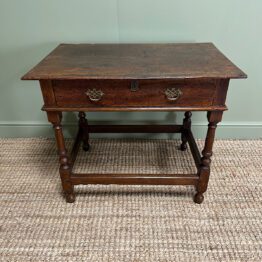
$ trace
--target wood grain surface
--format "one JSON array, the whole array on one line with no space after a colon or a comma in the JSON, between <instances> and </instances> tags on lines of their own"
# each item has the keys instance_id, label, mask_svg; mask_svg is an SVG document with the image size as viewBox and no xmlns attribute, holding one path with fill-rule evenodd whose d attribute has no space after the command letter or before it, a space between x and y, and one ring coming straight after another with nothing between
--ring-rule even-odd
<instances>
[{"instance_id":1,"label":"wood grain surface","mask_svg":"<svg viewBox=\"0 0 262 262\"><path fill-rule=\"evenodd\" d=\"M246 78L246 75L220 52L212 43L188 43L184 44L61 44L42 61L21 79L26 80L57 79L71 80L80 79L175 79L198 78Z\"/></svg>"},{"instance_id":2,"label":"wood grain surface","mask_svg":"<svg viewBox=\"0 0 262 262\"><path fill-rule=\"evenodd\" d=\"M209 106L213 105L216 89L216 81L184 81L142 80L138 82L138 90L134 92L131 91L131 83L127 80L79 80L68 80L64 81L58 80L53 82L54 93L56 100L57 106L68 106L105 107L125 107L170 106ZM101 90L104 94L99 101L91 101L86 93L87 89L92 89ZM168 100L164 91L170 88L174 88L181 91L181 96L175 101Z\"/></svg>"}]
</instances>

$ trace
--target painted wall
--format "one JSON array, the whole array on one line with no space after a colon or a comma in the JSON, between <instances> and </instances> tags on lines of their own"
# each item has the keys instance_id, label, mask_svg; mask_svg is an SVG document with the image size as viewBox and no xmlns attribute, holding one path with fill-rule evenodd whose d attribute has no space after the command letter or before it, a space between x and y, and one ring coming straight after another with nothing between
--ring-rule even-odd
<instances>
[{"instance_id":1,"label":"painted wall","mask_svg":"<svg viewBox=\"0 0 262 262\"><path fill-rule=\"evenodd\" d=\"M0 137L49 136L52 132L45 115L40 109L43 103L37 82L20 81L20 77L25 73L57 45L62 42L80 43L81 42L102 43L109 42L113 43L124 42L213 42L235 63L249 75L248 80L235 80L231 82L227 103L230 110L224 114L224 118L217 135L224 138L255 138L262 137L262 17L262 0L247 1L241 0L157 0L76 0L72 1L58 0L0 0ZM181 121L181 114L167 113L89 113L89 122L100 121L111 122L115 123L129 119L133 123L152 123ZM204 113L196 113L193 118L196 137L202 137L205 131L206 118ZM64 119L69 130L66 135L70 135L76 117L72 114L67 114Z\"/></svg>"}]
</instances>

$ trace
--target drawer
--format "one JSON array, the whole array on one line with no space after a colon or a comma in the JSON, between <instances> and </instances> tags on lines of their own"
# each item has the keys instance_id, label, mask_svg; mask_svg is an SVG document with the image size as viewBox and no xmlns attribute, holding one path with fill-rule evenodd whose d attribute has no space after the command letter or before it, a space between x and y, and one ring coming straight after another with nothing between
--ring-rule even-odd
<instances>
[{"instance_id":1,"label":"drawer","mask_svg":"<svg viewBox=\"0 0 262 262\"><path fill-rule=\"evenodd\" d=\"M183 80L172 81L170 80L141 80L137 81L127 80L80 80L60 81L53 81L53 87L56 100L57 106L86 107L155 107L171 107L196 106L203 107L212 105L216 91L216 86L214 81L202 80L203 81Z\"/></svg>"}]
</instances>

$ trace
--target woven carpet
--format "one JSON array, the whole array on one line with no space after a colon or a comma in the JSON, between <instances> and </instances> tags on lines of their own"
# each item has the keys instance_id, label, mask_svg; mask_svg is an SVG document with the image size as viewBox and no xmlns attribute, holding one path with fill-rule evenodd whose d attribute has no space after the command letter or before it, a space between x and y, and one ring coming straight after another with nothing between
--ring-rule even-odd
<instances>
[{"instance_id":1,"label":"woven carpet","mask_svg":"<svg viewBox=\"0 0 262 262\"><path fill-rule=\"evenodd\" d=\"M64 261L99 261L130 262L164 261L262 261L262 140L219 140L215 142L211 177L203 204L199 205L192 202L194 188L189 186L142 186L92 185L76 187L77 196L75 204L67 204L62 197L55 143L53 139L0 139L0 261L36 262L41 261L55 262ZM195 170L192 158L188 152L177 151L179 141L173 140L91 140L91 152L80 152L74 171L83 172L125 172L148 173L191 172ZM67 139L67 146L72 147L72 141ZM203 146L203 141L198 141L199 146Z\"/></svg>"}]
</instances>

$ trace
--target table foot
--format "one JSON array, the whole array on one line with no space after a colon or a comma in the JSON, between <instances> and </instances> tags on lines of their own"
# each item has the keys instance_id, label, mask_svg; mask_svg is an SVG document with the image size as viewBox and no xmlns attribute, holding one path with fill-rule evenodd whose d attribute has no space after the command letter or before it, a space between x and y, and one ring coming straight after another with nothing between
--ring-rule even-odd
<instances>
[{"instance_id":1,"label":"table foot","mask_svg":"<svg viewBox=\"0 0 262 262\"><path fill-rule=\"evenodd\" d=\"M182 142L182 144L180 146L180 150L182 151L186 151L187 149L187 140L186 142Z\"/></svg>"},{"instance_id":2,"label":"table foot","mask_svg":"<svg viewBox=\"0 0 262 262\"><path fill-rule=\"evenodd\" d=\"M201 204L203 202L204 198L203 193L199 193L199 192L195 194L194 198L194 202L198 204Z\"/></svg>"},{"instance_id":3,"label":"table foot","mask_svg":"<svg viewBox=\"0 0 262 262\"><path fill-rule=\"evenodd\" d=\"M87 144L84 143L82 147L85 152L89 151L90 147L90 146L87 142Z\"/></svg>"},{"instance_id":4,"label":"table foot","mask_svg":"<svg viewBox=\"0 0 262 262\"><path fill-rule=\"evenodd\" d=\"M75 201L75 194L73 193L69 193L71 194L65 194L66 202L69 203L74 203Z\"/></svg>"}]
</instances>

